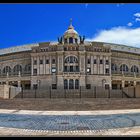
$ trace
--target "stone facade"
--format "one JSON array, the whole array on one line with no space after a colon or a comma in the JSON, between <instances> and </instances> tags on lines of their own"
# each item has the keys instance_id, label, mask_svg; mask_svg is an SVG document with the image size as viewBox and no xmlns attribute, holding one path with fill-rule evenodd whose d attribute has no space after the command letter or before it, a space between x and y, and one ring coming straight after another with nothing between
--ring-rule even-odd
<instances>
[{"instance_id":1,"label":"stone facade","mask_svg":"<svg viewBox=\"0 0 140 140\"><path fill-rule=\"evenodd\" d=\"M0 50L0 85L6 84L26 88L51 88L63 87L67 89L77 89L81 86L88 88L94 86L109 87L115 89L115 88L119 89L123 87L130 86L134 85L135 86L140 84L140 78L139 74L140 66L140 49L128 46L98 42L89 42L85 41L85 37L80 36L74 29L72 22L62 37L58 38L58 42L44 42L36 44L26 45L12 48Z\"/></svg>"}]
</instances>

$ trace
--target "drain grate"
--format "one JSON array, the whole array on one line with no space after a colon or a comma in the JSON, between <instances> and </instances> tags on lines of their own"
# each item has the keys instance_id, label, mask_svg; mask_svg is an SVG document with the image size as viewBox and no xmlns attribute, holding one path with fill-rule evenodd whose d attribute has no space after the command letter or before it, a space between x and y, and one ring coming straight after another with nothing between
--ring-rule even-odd
<instances>
[{"instance_id":1,"label":"drain grate","mask_svg":"<svg viewBox=\"0 0 140 140\"><path fill-rule=\"evenodd\" d=\"M77 130L90 130L89 127L77 127Z\"/></svg>"}]
</instances>

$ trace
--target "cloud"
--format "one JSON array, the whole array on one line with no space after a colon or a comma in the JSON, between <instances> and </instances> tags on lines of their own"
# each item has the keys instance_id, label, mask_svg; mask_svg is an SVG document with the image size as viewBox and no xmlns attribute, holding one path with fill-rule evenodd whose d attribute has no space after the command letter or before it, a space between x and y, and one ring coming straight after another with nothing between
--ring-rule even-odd
<instances>
[{"instance_id":1,"label":"cloud","mask_svg":"<svg viewBox=\"0 0 140 140\"><path fill-rule=\"evenodd\" d=\"M140 20L140 13L136 13L133 15L137 18L135 18L135 22L139 22Z\"/></svg>"},{"instance_id":2,"label":"cloud","mask_svg":"<svg viewBox=\"0 0 140 140\"><path fill-rule=\"evenodd\" d=\"M140 21L140 18L136 18L135 21L137 21L135 22Z\"/></svg>"},{"instance_id":3,"label":"cloud","mask_svg":"<svg viewBox=\"0 0 140 140\"><path fill-rule=\"evenodd\" d=\"M95 41L106 42L110 43L121 44L130 46L139 47L140 49L140 28L131 29L129 28L118 26L120 27L115 27L108 30L103 30L99 31L95 37L91 38L88 38L85 40L90 41Z\"/></svg>"},{"instance_id":4,"label":"cloud","mask_svg":"<svg viewBox=\"0 0 140 140\"><path fill-rule=\"evenodd\" d=\"M140 17L140 13L135 13L134 16L136 17Z\"/></svg>"},{"instance_id":5,"label":"cloud","mask_svg":"<svg viewBox=\"0 0 140 140\"><path fill-rule=\"evenodd\" d=\"M130 27L134 25L130 22L126 25Z\"/></svg>"}]
</instances>

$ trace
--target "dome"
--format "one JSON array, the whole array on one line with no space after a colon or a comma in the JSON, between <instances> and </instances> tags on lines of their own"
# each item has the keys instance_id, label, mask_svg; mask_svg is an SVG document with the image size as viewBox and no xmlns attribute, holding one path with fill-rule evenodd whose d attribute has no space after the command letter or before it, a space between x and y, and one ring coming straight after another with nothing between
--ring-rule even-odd
<instances>
[{"instance_id":1,"label":"dome","mask_svg":"<svg viewBox=\"0 0 140 140\"><path fill-rule=\"evenodd\" d=\"M75 32L73 25L72 27L72 22L71 20L70 27L69 25L68 30L66 30L64 34L64 38L70 38L68 37L77 38L78 36L78 34L76 30Z\"/></svg>"}]
</instances>

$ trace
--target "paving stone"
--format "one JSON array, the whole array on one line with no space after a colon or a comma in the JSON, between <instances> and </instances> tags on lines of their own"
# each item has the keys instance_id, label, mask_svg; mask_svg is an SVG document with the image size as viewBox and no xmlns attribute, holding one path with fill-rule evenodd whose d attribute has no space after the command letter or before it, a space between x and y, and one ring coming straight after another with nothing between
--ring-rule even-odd
<instances>
[{"instance_id":1,"label":"paving stone","mask_svg":"<svg viewBox=\"0 0 140 140\"><path fill-rule=\"evenodd\" d=\"M0 135L6 135L4 134L11 135L62 135L69 135L67 134L74 135L121 135L128 134L128 132L131 132L134 127L137 127L137 130L140 130L140 119L140 113L139 111L134 113L114 114L106 114L100 115L102 114L96 115L98 114L91 115L91 112L90 115L60 115L42 115L36 114L38 115L33 115L30 113L28 114L8 113L2 114L4 113L0 113Z\"/></svg>"}]
</instances>

